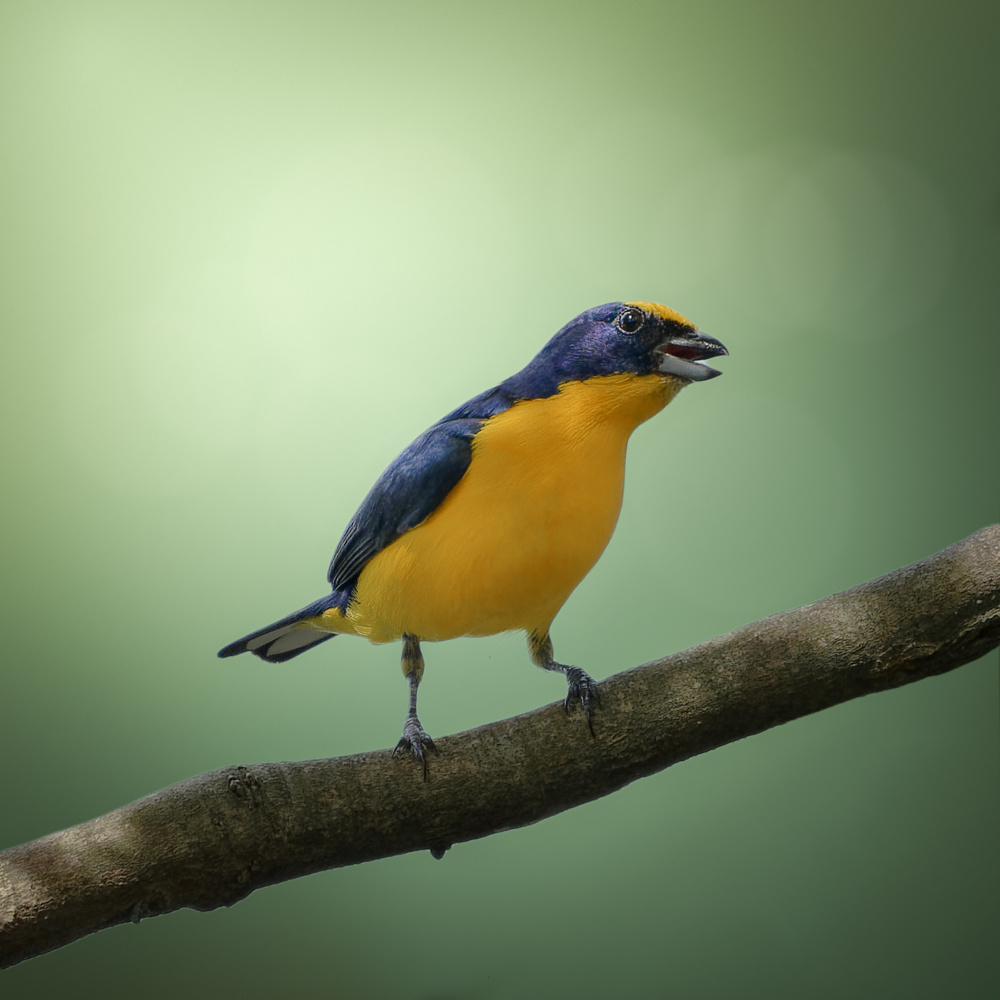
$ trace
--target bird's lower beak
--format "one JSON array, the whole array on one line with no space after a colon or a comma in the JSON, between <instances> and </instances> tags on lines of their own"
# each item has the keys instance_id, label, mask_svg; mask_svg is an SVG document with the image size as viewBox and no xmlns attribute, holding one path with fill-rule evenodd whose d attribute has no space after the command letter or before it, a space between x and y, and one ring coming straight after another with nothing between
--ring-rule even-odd
<instances>
[{"instance_id":1,"label":"bird's lower beak","mask_svg":"<svg viewBox=\"0 0 1000 1000\"><path fill-rule=\"evenodd\" d=\"M672 336L658 347L657 352L660 357L659 371L677 376L690 381L703 381L719 376L721 372L704 364L703 359L720 356L728 355L728 351L720 341L697 330L682 332Z\"/></svg>"}]
</instances>

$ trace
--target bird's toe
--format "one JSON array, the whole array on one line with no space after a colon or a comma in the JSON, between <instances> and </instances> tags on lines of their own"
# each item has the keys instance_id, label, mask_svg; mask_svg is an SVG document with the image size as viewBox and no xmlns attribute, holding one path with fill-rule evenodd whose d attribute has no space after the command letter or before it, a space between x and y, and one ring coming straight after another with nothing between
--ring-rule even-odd
<instances>
[{"instance_id":1,"label":"bird's toe","mask_svg":"<svg viewBox=\"0 0 1000 1000\"><path fill-rule=\"evenodd\" d=\"M399 750L408 750L415 760L422 765L424 780L427 776L427 751L438 752L433 741L423 728L416 716L409 716L406 721L402 736L393 751L393 757Z\"/></svg>"},{"instance_id":2,"label":"bird's toe","mask_svg":"<svg viewBox=\"0 0 1000 1000\"><path fill-rule=\"evenodd\" d=\"M584 671L577 667L567 667L565 672L568 686L567 696L564 703L567 714L578 703L585 716L590 730L593 735L592 715L594 708L600 707L600 696L596 682Z\"/></svg>"}]
</instances>

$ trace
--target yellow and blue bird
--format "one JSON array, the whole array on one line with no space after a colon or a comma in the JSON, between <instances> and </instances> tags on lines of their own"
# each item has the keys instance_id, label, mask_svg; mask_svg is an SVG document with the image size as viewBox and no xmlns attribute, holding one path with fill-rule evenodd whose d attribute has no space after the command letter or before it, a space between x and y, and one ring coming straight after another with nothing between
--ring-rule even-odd
<instances>
[{"instance_id":1,"label":"yellow and blue bird","mask_svg":"<svg viewBox=\"0 0 1000 1000\"><path fill-rule=\"evenodd\" d=\"M226 646L217 654L224 658L248 651L270 662L283 662L335 636L350 633L379 644L402 639L402 670L409 683L409 711L397 749L408 749L426 770L425 750L435 747L417 717L417 689L425 667L419 643L524 630L532 661L543 669L562 672L567 680L566 709L579 704L589 724L597 696L596 684L582 669L556 662L548 629L559 610L602 553L616 525L622 501L627 440L637 426L661 410L684 386L722 374L702 362L729 352L674 310L648 301L607 303L586 311L563 327L525 368L447 414L410 444L381 475L349 522L327 572L332 592L299 610Z\"/></svg>"}]
</instances>

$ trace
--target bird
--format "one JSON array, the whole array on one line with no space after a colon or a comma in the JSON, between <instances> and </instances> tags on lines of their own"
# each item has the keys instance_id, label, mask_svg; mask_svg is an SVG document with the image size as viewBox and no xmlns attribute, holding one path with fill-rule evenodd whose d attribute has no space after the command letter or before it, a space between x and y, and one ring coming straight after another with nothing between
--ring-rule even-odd
<instances>
[{"instance_id":1,"label":"bird","mask_svg":"<svg viewBox=\"0 0 1000 1000\"><path fill-rule=\"evenodd\" d=\"M590 308L563 326L522 370L457 407L421 434L390 463L360 504L338 543L327 572L331 592L298 610L223 647L217 656L228 657L249 652L271 663L284 662L336 636L357 635L377 644L402 640L401 668L409 686L409 709L396 751L408 751L427 775L427 752L437 749L417 717L417 691L425 669L421 643L523 630L531 660L537 667L566 675L566 714L578 706L593 734L592 715L600 700L595 682L583 669L556 661L549 629L557 613L606 548L616 525L622 503L627 442L634 429L664 408L684 387L722 374L703 362L729 351L674 309L649 301L621 301Z\"/></svg>"}]
</instances>

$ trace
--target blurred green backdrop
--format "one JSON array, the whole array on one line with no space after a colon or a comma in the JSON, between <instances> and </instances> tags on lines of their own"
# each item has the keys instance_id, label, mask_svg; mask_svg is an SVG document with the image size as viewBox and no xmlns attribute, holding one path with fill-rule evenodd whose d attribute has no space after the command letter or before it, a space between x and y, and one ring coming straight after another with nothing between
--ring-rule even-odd
<instances>
[{"instance_id":1,"label":"blurred green backdrop","mask_svg":"<svg viewBox=\"0 0 1000 1000\"><path fill-rule=\"evenodd\" d=\"M394 742L406 707L397 649L344 640L284 667L214 658L219 645L322 594L327 561L349 515L388 460L436 417L519 368L566 319L601 301L641 297L670 303L730 346L724 378L689 390L633 438L622 522L607 553L555 622L559 656L604 676L917 560L997 518L998 5L897 2L435 3L5 2L0 7L2 282L3 616L0 845L11 845L91 817L184 777L228 764L346 754ZM998 996L998 700L996 656L942 678L850 704L706 755L537 826L454 848L441 863L422 853L264 889L229 911L175 914L107 931L2 974L3 997L207 996L384 998ZM560 698L563 681L530 667L519 635L429 646L420 717L434 735L460 730Z\"/></svg>"}]
</instances>

